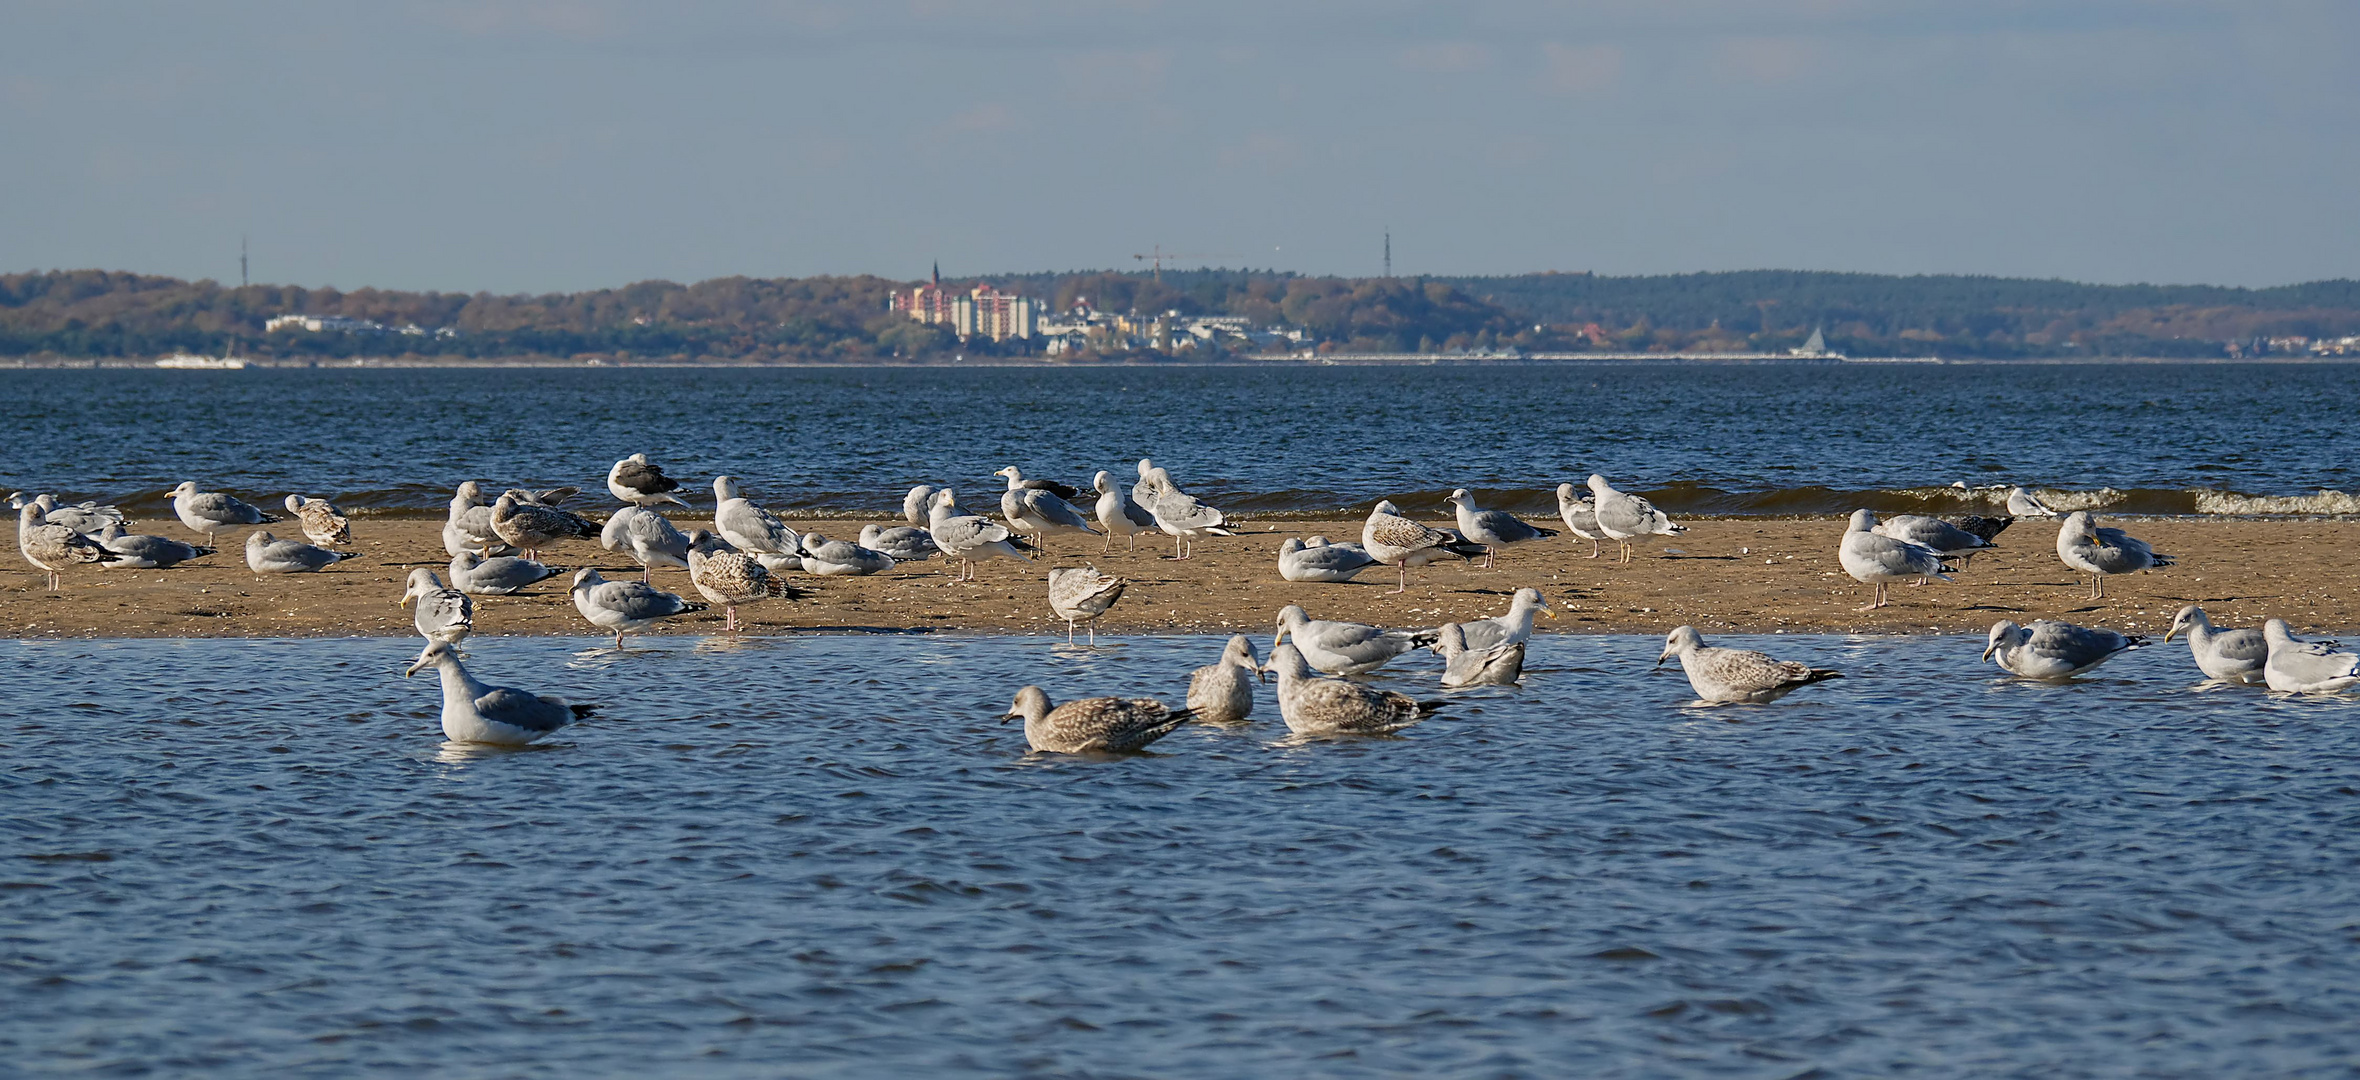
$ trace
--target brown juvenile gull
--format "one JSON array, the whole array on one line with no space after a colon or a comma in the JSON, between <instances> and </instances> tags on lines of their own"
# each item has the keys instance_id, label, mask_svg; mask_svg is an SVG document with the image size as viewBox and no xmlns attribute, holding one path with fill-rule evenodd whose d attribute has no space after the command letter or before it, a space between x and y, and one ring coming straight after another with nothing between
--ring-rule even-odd
<instances>
[{"instance_id":1,"label":"brown juvenile gull","mask_svg":"<svg viewBox=\"0 0 2360 1080\"><path fill-rule=\"evenodd\" d=\"M595 712L596 705L571 703L565 698L486 684L474 678L463 665L457 649L446 642L431 640L404 673L405 679L431 666L439 669L443 701L440 720L445 737L453 741L513 746L531 743Z\"/></svg>"},{"instance_id":2,"label":"brown juvenile gull","mask_svg":"<svg viewBox=\"0 0 2360 1080\"><path fill-rule=\"evenodd\" d=\"M736 606L771 598L801 599L810 595L809 591L790 584L773 573L755 557L734 551L708 531L698 530L688 538L690 543L687 559L693 585L710 601L725 605L725 631L738 629L735 616Z\"/></svg>"},{"instance_id":3,"label":"brown juvenile gull","mask_svg":"<svg viewBox=\"0 0 2360 1080\"><path fill-rule=\"evenodd\" d=\"M648 507L668 502L687 508L688 503L672 493L681 487L678 481L665 475L660 467L651 464L644 453L635 453L614 463L607 478L607 487L614 497L623 502L644 507Z\"/></svg>"},{"instance_id":4,"label":"brown juvenile gull","mask_svg":"<svg viewBox=\"0 0 2360 1080\"><path fill-rule=\"evenodd\" d=\"M523 551L528 558L538 558L541 550L560 541L577 538L598 539L601 534L600 528L573 514L534 503L522 502L516 493L505 493L494 503L490 517L491 528L501 542Z\"/></svg>"},{"instance_id":5,"label":"brown juvenile gull","mask_svg":"<svg viewBox=\"0 0 2360 1080\"><path fill-rule=\"evenodd\" d=\"M1615 490L1602 475L1592 474L1587 481L1600 530L1607 538L1616 540L1620 546L1621 562L1631 562L1634 541L1645 541L1655 536L1668 536L1686 532L1686 527L1673 522L1647 499Z\"/></svg>"},{"instance_id":6,"label":"brown juvenile gull","mask_svg":"<svg viewBox=\"0 0 2360 1080\"><path fill-rule=\"evenodd\" d=\"M2257 684L2265 682L2264 669L2269 653L2266 635L2259 629L2219 629L2214 627L2201 607L2191 604L2180 608L2162 640L2169 643L2176 634L2187 636L2194 663L2211 679L2232 683Z\"/></svg>"},{"instance_id":7,"label":"brown juvenile gull","mask_svg":"<svg viewBox=\"0 0 2360 1080\"><path fill-rule=\"evenodd\" d=\"M332 502L326 499L313 499L291 493L285 497L285 506L299 524L306 538L314 544L323 545L349 544L351 540L349 521Z\"/></svg>"},{"instance_id":8,"label":"brown juvenile gull","mask_svg":"<svg viewBox=\"0 0 2360 1080\"><path fill-rule=\"evenodd\" d=\"M1445 550L1462 540L1454 534L1427 526L1400 514L1392 502L1382 500L1377 503L1364 523L1362 547L1369 556L1380 562L1398 566L1398 587L1390 595L1406 591L1406 570L1412 559L1429 552Z\"/></svg>"},{"instance_id":9,"label":"brown juvenile gull","mask_svg":"<svg viewBox=\"0 0 2360 1080\"><path fill-rule=\"evenodd\" d=\"M2269 619L2262 628L2269 651L2264 666L2264 681L2271 690L2283 693L2338 693L2360 684L2360 654L2340 650L2329 642L2306 642L2293 636L2288 624L2283 619Z\"/></svg>"},{"instance_id":10,"label":"brown juvenile gull","mask_svg":"<svg viewBox=\"0 0 2360 1080\"><path fill-rule=\"evenodd\" d=\"M193 481L183 481L172 492L175 514L186 527L207 537L216 547L218 533L244 525L272 523L280 519L234 497L221 492L200 492Z\"/></svg>"},{"instance_id":11,"label":"brown juvenile gull","mask_svg":"<svg viewBox=\"0 0 2360 1080\"><path fill-rule=\"evenodd\" d=\"M1994 659L2001 668L2018 676L2039 680L2062 680L2098 666L2115 655L2146 645L2145 638L2124 635L2110 629L2086 627L2052 620L2036 620L2027 627L2006 619L1993 623L1982 659Z\"/></svg>"},{"instance_id":12,"label":"brown juvenile gull","mask_svg":"<svg viewBox=\"0 0 2360 1080\"><path fill-rule=\"evenodd\" d=\"M2154 552L2151 546L2118 529L2097 527L2096 517L2087 511L2077 511L2067 516L2059 531L2056 547L2059 558L2070 568L2093 576L2093 599L2103 598L2103 581L2106 576L2174 565L2173 557Z\"/></svg>"},{"instance_id":13,"label":"brown juvenile gull","mask_svg":"<svg viewBox=\"0 0 2360 1080\"><path fill-rule=\"evenodd\" d=\"M108 524L95 538L116 556L112 561L98 563L100 569L156 569L169 567L187 560L215 554L216 548L188 544L161 536L126 533L123 524Z\"/></svg>"},{"instance_id":14,"label":"brown juvenile gull","mask_svg":"<svg viewBox=\"0 0 2360 1080\"><path fill-rule=\"evenodd\" d=\"M1054 613L1068 622L1070 645L1077 622L1089 624L1089 644L1095 645L1095 623L1122 595L1127 583L1120 578L1097 571L1094 566L1087 565L1083 568L1053 568L1047 574L1049 603Z\"/></svg>"},{"instance_id":15,"label":"brown juvenile gull","mask_svg":"<svg viewBox=\"0 0 2360 1080\"><path fill-rule=\"evenodd\" d=\"M1465 627L1457 622L1442 625L1434 650L1445 659L1445 670L1440 684L1447 690L1482 685L1513 685L1520 680L1526 649L1524 642L1495 645L1487 649L1469 648Z\"/></svg>"},{"instance_id":16,"label":"brown juvenile gull","mask_svg":"<svg viewBox=\"0 0 2360 1080\"><path fill-rule=\"evenodd\" d=\"M1694 627L1683 625L1670 632L1656 666L1677 656L1692 688L1702 700L1715 703L1770 703L1802 686L1842 677L1837 670L1814 668L1801 662L1776 660L1758 651L1708 647Z\"/></svg>"},{"instance_id":17,"label":"brown juvenile gull","mask_svg":"<svg viewBox=\"0 0 2360 1080\"><path fill-rule=\"evenodd\" d=\"M1199 721L1222 724L1244 723L1250 718L1254 700L1254 686L1260 679L1260 670L1250 638L1236 634L1228 642L1219 660L1192 672L1187 695L1187 705Z\"/></svg>"},{"instance_id":18,"label":"brown juvenile gull","mask_svg":"<svg viewBox=\"0 0 2360 1080\"><path fill-rule=\"evenodd\" d=\"M639 631L664 618L705 610L707 605L692 602L644 583L606 580L595 569L586 568L576 572L570 594L578 612L590 623L614 634L616 647L623 648L625 633Z\"/></svg>"},{"instance_id":19,"label":"brown juvenile gull","mask_svg":"<svg viewBox=\"0 0 2360 1080\"><path fill-rule=\"evenodd\" d=\"M1555 531L1533 526L1504 511L1479 509L1469 489L1457 488L1445 499L1454 505L1458 530L1466 541L1484 545L1484 568L1495 567L1497 550L1507 545L1547 539L1559 534Z\"/></svg>"},{"instance_id":20,"label":"brown juvenile gull","mask_svg":"<svg viewBox=\"0 0 2360 1080\"><path fill-rule=\"evenodd\" d=\"M1083 515L1057 492L1076 493L1071 487L1038 480L1027 480L1017 466L1010 465L994 473L1007 479L1007 488L1001 500L1003 514L1013 531L1033 535L1036 548L1044 550L1047 537L1053 533L1076 533L1098 535Z\"/></svg>"},{"instance_id":21,"label":"brown juvenile gull","mask_svg":"<svg viewBox=\"0 0 2360 1080\"><path fill-rule=\"evenodd\" d=\"M416 601L414 624L421 635L429 640L457 644L472 633L473 602L463 591L446 586L430 569L416 568L409 572L403 597L397 601L397 607Z\"/></svg>"},{"instance_id":22,"label":"brown juvenile gull","mask_svg":"<svg viewBox=\"0 0 2360 1080\"><path fill-rule=\"evenodd\" d=\"M1595 559L1600 556L1599 541L1604 535L1599 523L1593 501L1578 494L1578 489L1570 483L1561 483L1556 490L1560 519L1573 535L1592 542L1593 550L1587 558Z\"/></svg>"},{"instance_id":23,"label":"brown juvenile gull","mask_svg":"<svg viewBox=\"0 0 2360 1080\"><path fill-rule=\"evenodd\" d=\"M974 564L994 558L1011 558L1021 561L1031 561L1018 547L1013 534L1006 527L977 516L958 511L954 489L946 487L935 491L930 498L929 534L946 556L956 558L959 564L954 581L974 580Z\"/></svg>"},{"instance_id":24,"label":"brown juvenile gull","mask_svg":"<svg viewBox=\"0 0 2360 1080\"><path fill-rule=\"evenodd\" d=\"M1316 676L1300 651L1294 645L1282 645L1273 649L1268 667L1277 675L1277 698L1282 718L1292 732L1303 735L1382 735L1396 732L1424 720L1445 706L1443 702L1420 702L1397 692L1378 690L1336 678Z\"/></svg>"},{"instance_id":25,"label":"brown juvenile gull","mask_svg":"<svg viewBox=\"0 0 2360 1080\"><path fill-rule=\"evenodd\" d=\"M1027 741L1032 751L1067 754L1094 753L1127 753L1141 750L1193 718L1189 710L1174 711L1154 699L1089 698L1054 706L1041 686L1021 687L1003 721L1022 719Z\"/></svg>"},{"instance_id":26,"label":"brown juvenile gull","mask_svg":"<svg viewBox=\"0 0 2360 1080\"><path fill-rule=\"evenodd\" d=\"M20 509L19 546L21 556L30 564L46 572L49 591L59 591L63 584L59 571L66 566L104 563L116 559L116 555L100 542L84 535L67 526L48 522L42 509L37 503L28 503Z\"/></svg>"}]
</instances>

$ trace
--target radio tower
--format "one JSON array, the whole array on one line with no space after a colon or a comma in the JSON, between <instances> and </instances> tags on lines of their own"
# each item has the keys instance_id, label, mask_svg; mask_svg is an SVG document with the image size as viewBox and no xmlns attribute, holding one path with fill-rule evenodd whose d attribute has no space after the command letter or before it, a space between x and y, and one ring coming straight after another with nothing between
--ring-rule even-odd
<instances>
[{"instance_id":1,"label":"radio tower","mask_svg":"<svg viewBox=\"0 0 2360 1080\"><path fill-rule=\"evenodd\" d=\"M247 237L242 233L241 240L240 266L241 270L241 288L249 285L247 245Z\"/></svg>"},{"instance_id":2,"label":"radio tower","mask_svg":"<svg viewBox=\"0 0 2360 1080\"><path fill-rule=\"evenodd\" d=\"M1393 276L1391 269L1390 240L1389 226L1384 232L1383 263L1383 276L1389 279Z\"/></svg>"}]
</instances>

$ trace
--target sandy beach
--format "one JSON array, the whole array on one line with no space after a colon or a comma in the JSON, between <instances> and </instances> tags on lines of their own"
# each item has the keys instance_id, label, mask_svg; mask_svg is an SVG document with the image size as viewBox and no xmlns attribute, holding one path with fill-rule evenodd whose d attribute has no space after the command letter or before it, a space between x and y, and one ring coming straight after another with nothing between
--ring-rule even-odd
<instances>
[{"instance_id":1,"label":"sandy beach","mask_svg":"<svg viewBox=\"0 0 2360 1080\"><path fill-rule=\"evenodd\" d=\"M1495 570L1457 563L1411 570L1409 592L1392 596L1393 572L1372 570L1351 584L1291 583L1277 577L1274 552L1287 535L1359 536L1358 522L1284 522L1272 531L1204 542L1193 560L1174 561L1165 542L1099 555L1097 542L1060 537L1036 563L985 562L974 583L952 583L941 560L910 564L868 578L793 576L816 596L748 607L752 634L807 631L1041 633L1064 629L1045 604L1045 569L1087 561L1132 582L1100 632L1269 630L1279 607L1300 603L1316 617L1395 625L1425 625L1497 614L1518 586L1539 587L1564 617L1540 622L1543 632L1660 633L1683 622L1720 632L1981 633L1996 619L2054 618L2160 635L2182 603L2201 603L2219 624L2247 626L2273 615L2318 632L2360 628L2360 609L2340 567L2340 555L2360 540L2360 521L2142 519L2125 527L2180 560L2171 569L2110 579L2104 600L2092 600L2053 553L2054 524L2021 521L1950 584L1894 588L1891 607L1860 613L1869 591L1842 574L1835 558L1840 519L1693 520L1690 532L1623 565L1562 538L1508 550ZM230 536L222 553L168 570L68 572L62 593L47 593L40 574L18 561L0 580L0 619L16 637L292 637L413 634L409 611L395 606L410 568L424 566L448 576L436 520L359 517L352 525L359 558L320 573L280 576L249 572ZM479 635L590 635L558 577L515 596L477 598ZM610 577L639 573L629 559L585 543L565 544L543 556L554 567L596 566ZM719 609L670 620L654 633L718 633ZM696 598L685 571L658 570L655 585ZM178 525L149 520L142 529L191 540ZM829 535L856 535L861 522L821 522ZM683 530L708 523L683 518Z\"/></svg>"}]
</instances>

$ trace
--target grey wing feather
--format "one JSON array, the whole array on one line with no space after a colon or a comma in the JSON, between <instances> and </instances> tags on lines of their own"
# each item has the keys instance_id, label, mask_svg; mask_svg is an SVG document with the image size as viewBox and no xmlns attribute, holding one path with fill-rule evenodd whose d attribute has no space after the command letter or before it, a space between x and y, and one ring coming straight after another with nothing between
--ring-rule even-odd
<instances>
[{"instance_id":1,"label":"grey wing feather","mask_svg":"<svg viewBox=\"0 0 2360 1080\"><path fill-rule=\"evenodd\" d=\"M566 705L513 688L496 687L474 701L475 708L485 719L524 730L545 733L557 730L574 719L573 711Z\"/></svg>"}]
</instances>

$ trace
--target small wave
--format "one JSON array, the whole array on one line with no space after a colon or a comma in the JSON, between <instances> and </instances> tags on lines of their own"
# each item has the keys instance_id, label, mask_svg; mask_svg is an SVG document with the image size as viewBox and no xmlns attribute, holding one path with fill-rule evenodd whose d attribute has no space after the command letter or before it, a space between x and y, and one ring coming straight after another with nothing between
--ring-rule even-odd
<instances>
[{"instance_id":1,"label":"small wave","mask_svg":"<svg viewBox=\"0 0 2360 1080\"><path fill-rule=\"evenodd\" d=\"M2296 496L2252 496L2232 492L2199 490L2194 492L2196 513L2215 515L2360 515L2360 496L2329 489L2322 489L2313 494Z\"/></svg>"}]
</instances>

